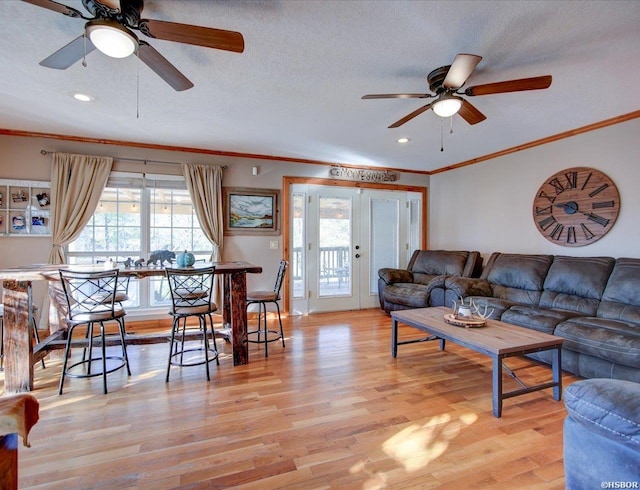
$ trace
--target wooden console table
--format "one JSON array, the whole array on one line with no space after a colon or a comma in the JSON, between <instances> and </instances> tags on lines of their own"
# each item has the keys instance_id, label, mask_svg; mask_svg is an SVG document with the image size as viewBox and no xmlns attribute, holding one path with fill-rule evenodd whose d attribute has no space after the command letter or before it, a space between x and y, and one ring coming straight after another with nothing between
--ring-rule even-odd
<instances>
[{"instance_id":1,"label":"wooden console table","mask_svg":"<svg viewBox=\"0 0 640 490\"><path fill-rule=\"evenodd\" d=\"M52 305L56 308L59 325L52 325L52 337L63 338L66 334L64 315L66 307L61 289L53 285L60 280L58 269L63 268L72 268L76 270L103 270L95 266L38 265L34 266L0 270L0 278L3 282L4 294L4 347L5 393L11 394L31 391L33 387L33 372L34 356L47 349L49 339L45 339L34 349L32 345L28 325L32 302L31 293L32 281L50 281L50 295ZM223 322L231 326L232 337L233 361L234 365L248 364L247 320L246 307L246 273L262 273L262 267L245 262L221 262L213 264L217 267L214 273L224 275ZM165 276L164 267L143 267L141 268L120 268L120 274L139 279L152 276ZM158 336L156 341L166 341L166 335ZM195 267L206 267L212 264L198 263ZM131 343L136 343L134 338Z\"/></svg>"}]
</instances>

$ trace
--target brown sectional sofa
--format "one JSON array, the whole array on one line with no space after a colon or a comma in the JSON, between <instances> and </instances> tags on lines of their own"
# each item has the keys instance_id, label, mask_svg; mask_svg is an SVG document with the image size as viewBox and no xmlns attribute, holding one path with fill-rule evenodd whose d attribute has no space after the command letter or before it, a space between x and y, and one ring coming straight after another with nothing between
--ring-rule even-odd
<instances>
[{"instance_id":1,"label":"brown sectional sofa","mask_svg":"<svg viewBox=\"0 0 640 490\"><path fill-rule=\"evenodd\" d=\"M381 309L388 313L395 310L417 308L432 306L442 306L446 304L447 299L442 288L436 289L446 277L452 276L473 277L478 277L482 267L482 258L479 252L475 251L415 250L406 269L383 268L379 270L378 291Z\"/></svg>"},{"instance_id":2,"label":"brown sectional sofa","mask_svg":"<svg viewBox=\"0 0 640 490\"><path fill-rule=\"evenodd\" d=\"M449 276L439 281L431 290L431 296L445 298L472 297L478 306L494 309L492 317L514 324L563 337L562 368L585 378L614 378L640 382L640 259L601 257L573 257L561 256L493 253L478 279ZM548 363L546 352L533 356Z\"/></svg>"}]
</instances>

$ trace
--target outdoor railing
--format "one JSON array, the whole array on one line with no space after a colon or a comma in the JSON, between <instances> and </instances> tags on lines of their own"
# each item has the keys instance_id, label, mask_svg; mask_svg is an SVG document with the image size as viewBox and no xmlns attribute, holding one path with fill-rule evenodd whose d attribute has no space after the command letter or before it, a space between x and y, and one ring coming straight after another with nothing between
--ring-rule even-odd
<instances>
[{"instance_id":1,"label":"outdoor railing","mask_svg":"<svg viewBox=\"0 0 640 490\"><path fill-rule=\"evenodd\" d=\"M319 259L320 269L320 281L342 280L348 276L349 270L350 248L343 246L341 247L321 247ZM303 251L301 247L295 247L292 254L290 268L293 280L301 280L304 263L303 265Z\"/></svg>"}]
</instances>

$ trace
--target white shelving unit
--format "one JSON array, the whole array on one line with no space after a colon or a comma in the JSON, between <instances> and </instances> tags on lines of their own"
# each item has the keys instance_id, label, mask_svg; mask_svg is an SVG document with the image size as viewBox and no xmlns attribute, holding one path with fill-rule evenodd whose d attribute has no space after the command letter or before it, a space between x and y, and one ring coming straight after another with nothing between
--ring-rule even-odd
<instances>
[{"instance_id":1,"label":"white shelving unit","mask_svg":"<svg viewBox=\"0 0 640 490\"><path fill-rule=\"evenodd\" d=\"M0 179L0 236L51 236L50 219L51 205L50 198L51 182L19 180Z\"/></svg>"}]
</instances>

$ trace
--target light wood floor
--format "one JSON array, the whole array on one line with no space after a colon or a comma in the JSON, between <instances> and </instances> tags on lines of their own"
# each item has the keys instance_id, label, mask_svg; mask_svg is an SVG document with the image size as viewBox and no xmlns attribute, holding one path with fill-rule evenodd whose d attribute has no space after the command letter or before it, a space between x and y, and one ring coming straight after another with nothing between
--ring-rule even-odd
<instances>
[{"instance_id":1,"label":"light wood floor","mask_svg":"<svg viewBox=\"0 0 640 490\"><path fill-rule=\"evenodd\" d=\"M285 320L286 348L277 343L270 344L270 357L265 359L261 345L250 344L250 365L233 367L227 344L219 368L212 364L212 381L207 383L203 367L174 368L170 383L164 381L168 344L129 347L133 375L129 379L123 370L109 375L109 395L101 395L101 379L70 379L62 396L57 395L61 355L54 353L45 370L36 364L35 395L40 403L40 420L30 434L31 447L19 449L19 480L21 489L168 489L172 488L311 489L531 488L563 489L562 426L566 411L563 402L554 402L550 389L506 400L502 418L493 418L491 402L491 359L451 343L441 353L436 342L400 346L397 360L390 356L390 318L377 310L292 317ZM550 379L550 367L512 358L507 364L528 382ZM400 326L400 339L422 336L413 328ZM505 376L505 389L517 389L517 383ZM564 375L565 387L577 378Z\"/></svg>"}]
</instances>

